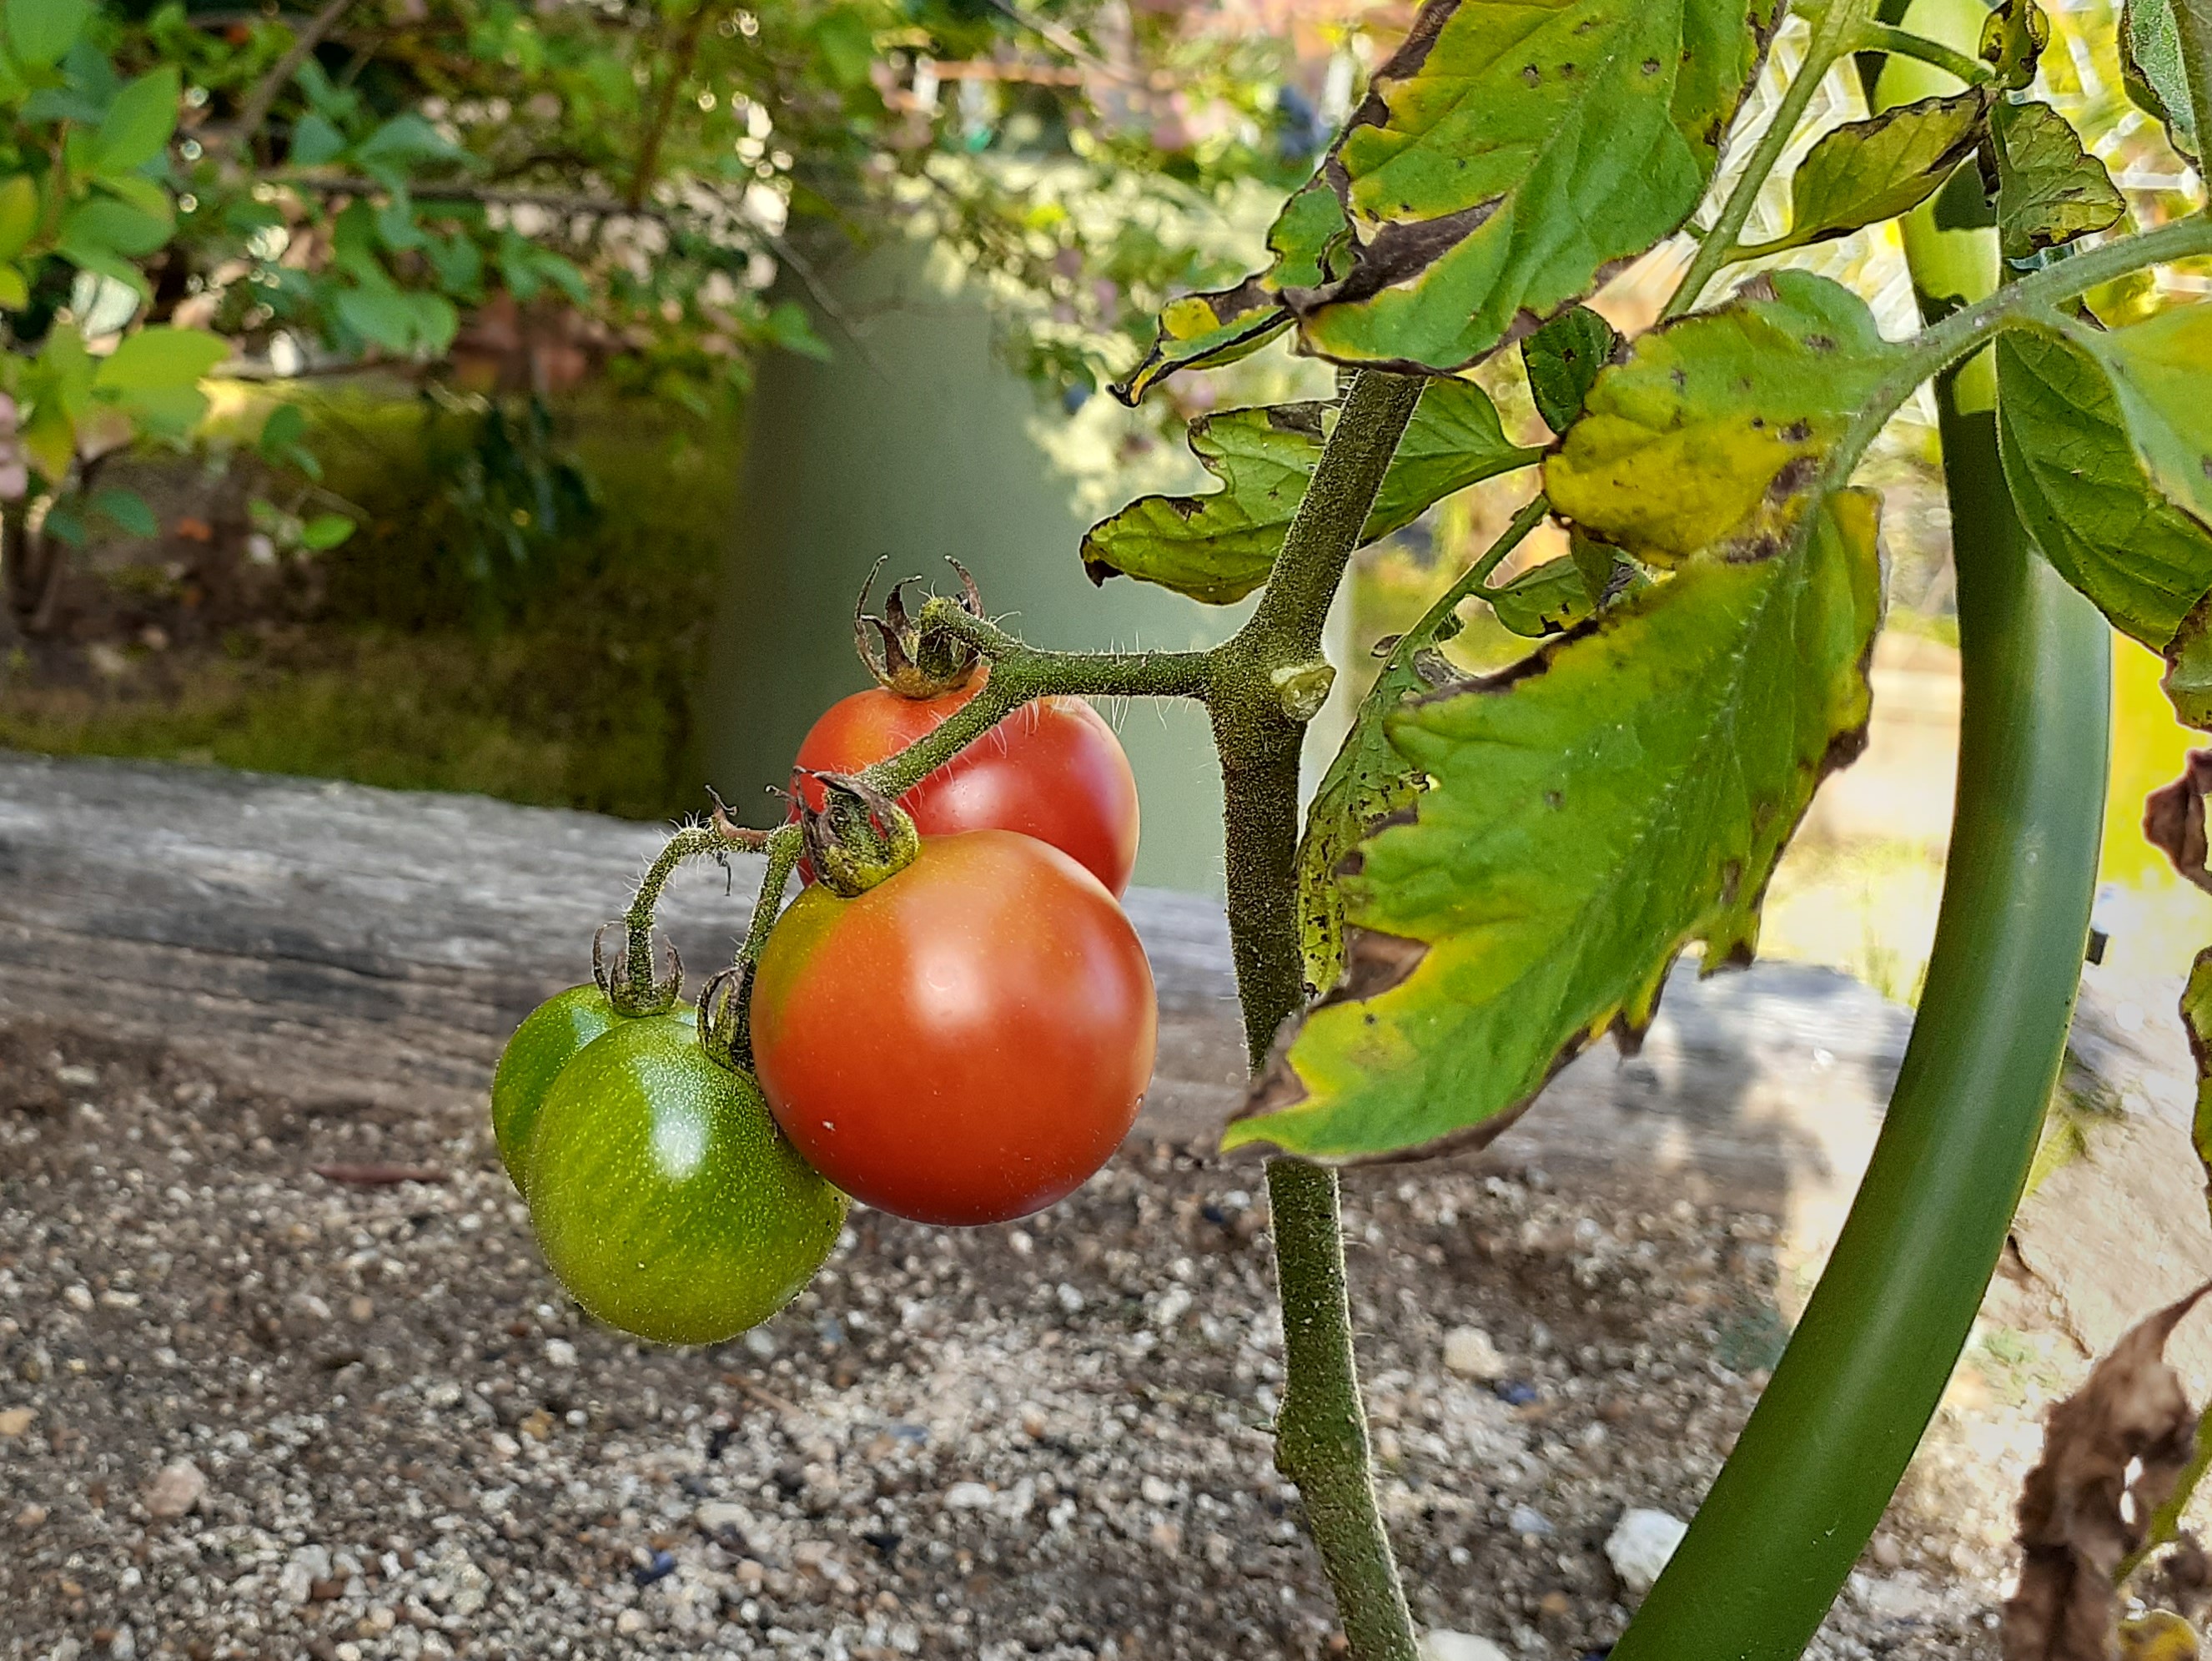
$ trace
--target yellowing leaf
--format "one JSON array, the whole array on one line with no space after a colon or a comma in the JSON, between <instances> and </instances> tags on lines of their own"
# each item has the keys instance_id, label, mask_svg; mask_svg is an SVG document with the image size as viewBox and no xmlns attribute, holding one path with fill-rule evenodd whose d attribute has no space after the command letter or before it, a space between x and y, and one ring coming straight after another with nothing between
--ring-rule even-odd
<instances>
[{"instance_id":1,"label":"yellowing leaf","mask_svg":"<svg viewBox=\"0 0 2212 1661\"><path fill-rule=\"evenodd\" d=\"M17 174L0 183L0 260L12 260L25 248L36 228L39 216L39 193L35 181L28 174Z\"/></svg>"},{"instance_id":2,"label":"yellowing leaf","mask_svg":"<svg viewBox=\"0 0 2212 1661\"><path fill-rule=\"evenodd\" d=\"M1754 278L1725 305L1654 329L1636 339L1627 360L1601 373L1575 425L1546 465L1546 488L1556 509L1590 535L1647 560L1668 565L1703 549L1733 544L1753 546L1776 535L1776 485L1808 477L1850 424L1894 357L1863 301L1837 283L1806 272L1784 270Z\"/></svg>"},{"instance_id":3,"label":"yellowing leaf","mask_svg":"<svg viewBox=\"0 0 2212 1661\"><path fill-rule=\"evenodd\" d=\"M1405 42L1379 70L1325 167L1353 233L1344 266L1325 281L1281 285L1307 350L1340 362L1454 369L1470 364L1593 289L1608 269L1645 251L1686 222L1712 179L1720 140L1759 61L1776 9L1766 0L1425 0Z\"/></svg>"},{"instance_id":4,"label":"yellowing leaf","mask_svg":"<svg viewBox=\"0 0 2212 1661\"><path fill-rule=\"evenodd\" d=\"M1792 218L1787 235L1759 247L1759 253L1778 252L1831 239L1905 213L1937 191L1979 143L1989 100L1978 88L1947 97L1931 97L1884 111L1868 120L1843 124L1823 135L1808 151L1792 178Z\"/></svg>"},{"instance_id":5,"label":"yellowing leaf","mask_svg":"<svg viewBox=\"0 0 2212 1661\"><path fill-rule=\"evenodd\" d=\"M1123 574L1158 583L1208 603L1230 603L1265 582L1321 454L1327 404L1303 403L1199 417L1189 424L1188 442L1202 464L1224 482L1224 489L1202 496L1144 497L1093 528L1085 538L1081 552L1093 581ZM1472 382L1437 379L1427 385L1387 473L1361 538L1370 542L1409 523L1433 503L1476 482L1535 460L1537 453L1508 443L1489 398Z\"/></svg>"},{"instance_id":6,"label":"yellowing leaf","mask_svg":"<svg viewBox=\"0 0 2212 1661\"><path fill-rule=\"evenodd\" d=\"M1673 958L1692 940L1705 940L1708 966L1750 955L1767 877L1826 771L1856 753L1870 705L1865 665L1881 607L1874 497L1848 491L1800 508L1790 543L1763 560L1703 555L1511 669L1416 697L1387 722L1390 742L1429 788L1358 849L1359 870L1341 879L1351 929L1346 977L1279 1049L1224 1145L1267 1141L1312 1159L1349 1159L1458 1146L1493 1135L1524 1108L1562 1062L1607 1027L1643 1028Z\"/></svg>"}]
</instances>

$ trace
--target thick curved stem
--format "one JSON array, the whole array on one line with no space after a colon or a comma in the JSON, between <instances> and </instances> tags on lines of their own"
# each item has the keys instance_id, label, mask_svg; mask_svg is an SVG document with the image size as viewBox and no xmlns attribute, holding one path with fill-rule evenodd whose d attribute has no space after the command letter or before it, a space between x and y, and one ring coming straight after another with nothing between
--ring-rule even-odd
<instances>
[{"instance_id":1,"label":"thick curved stem","mask_svg":"<svg viewBox=\"0 0 2212 1661\"><path fill-rule=\"evenodd\" d=\"M2110 636L2100 616L2037 555L2019 520L1999 465L1986 362L1972 359L1937 384L1958 577L1964 700L1956 809L1938 931L1910 1045L1875 1153L1827 1269L1785 1354L1687 1536L1613 1654L1618 1661L1792 1661L1809 1641L1880 1518L1955 1365L2010 1225L2061 1061L2082 960L2101 830L2103 777L2109 737ZM1995 279L1994 254L1925 217L1908 226L1907 248L1924 294L1951 299Z\"/></svg>"}]
</instances>

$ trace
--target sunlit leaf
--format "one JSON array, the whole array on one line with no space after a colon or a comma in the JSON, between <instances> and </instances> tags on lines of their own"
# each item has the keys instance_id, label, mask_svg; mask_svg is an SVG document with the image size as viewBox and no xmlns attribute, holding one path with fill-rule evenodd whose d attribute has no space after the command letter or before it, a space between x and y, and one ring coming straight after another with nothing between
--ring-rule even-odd
<instances>
[{"instance_id":1,"label":"sunlit leaf","mask_svg":"<svg viewBox=\"0 0 2212 1661\"><path fill-rule=\"evenodd\" d=\"M1404 705L1387 724L1392 742L1430 788L1358 849L1359 869L1342 878L1351 928L1345 979L1279 1050L1224 1145L1266 1141L1308 1157L1350 1159L1486 1139L1511 1121L1568 1056L1610 1026L1637 1032L1648 1024L1669 964L1691 940L1704 940L1708 967L1750 955L1766 880L1823 775L1857 752L1871 703L1864 667L1881 607L1874 497L1850 492L1797 506L1798 533L1768 558L1702 556L1507 672L1437 690Z\"/></svg>"},{"instance_id":2,"label":"sunlit leaf","mask_svg":"<svg viewBox=\"0 0 2212 1661\"><path fill-rule=\"evenodd\" d=\"M2202 157L2197 121L2184 64L2172 0L2124 0L2118 32L2124 88L2134 103L2160 121L2174 149L2192 161Z\"/></svg>"},{"instance_id":3,"label":"sunlit leaf","mask_svg":"<svg viewBox=\"0 0 2212 1661\"><path fill-rule=\"evenodd\" d=\"M1791 179L1792 218L1787 235L1760 247L1761 253L1799 247L1842 235L1907 212L1937 191L1979 143L1990 99L1984 91L1971 89L1954 95L1928 98L1888 109L1867 120L1843 124L1826 133L1812 146Z\"/></svg>"},{"instance_id":4,"label":"sunlit leaf","mask_svg":"<svg viewBox=\"0 0 2212 1661\"><path fill-rule=\"evenodd\" d=\"M1555 508L1591 536L1662 565L1723 544L1757 545L1775 534L1776 481L1814 470L1857 416L1875 385L1896 360L1863 302L1839 284L1807 272L1780 269L1753 279L1723 306L1656 327L1635 339L1627 359L1600 374L1578 420L1546 464L1546 487Z\"/></svg>"},{"instance_id":5,"label":"sunlit leaf","mask_svg":"<svg viewBox=\"0 0 2212 1661\"><path fill-rule=\"evenodd\" d=\"M39 193L35 181L27 174L18 174L0 182L0 260L11 260L25 248L37 228L39 215Z\"/></svg>"},{"instance_id":6,"label":"sunlit leaf","mask_svg":"<svg viewBox=\"0 0 2212 1661\"><path fill-rule=\"evenodd\" d=\"M225 341L205 331L154 325L124 338L115 351L101 361L92 381L96 387L124 393L194 386L229 355Z\"/></svg>"},{"instance_id":7,"label":"sunlit leaf","mask_svg":"<svg viewBox=\"0 0 2212 1661\"><path fill-rule=\"evenodd\" d=\"M2052 566L2102 609L2113 624L2155 649L2163 649L2212 584L2212 483L2203 468L2212 447L2212 402L2203 395L2212 349L2212 308L2190 305L2106 334L2072 323L2007 332L1997 342L2000 453L2023 520Z\"/></svg>"},{"instance_id":8,"label":"sunlit leaf","mask_svg":"<svg viewBox=\"0 0 2212 1661\"><path fill-rule=\"evenodd\" d=\"M2003 255L2021 260L2041 250L2112 226L2125 214L2125 203L2100 161L2087 153L2073 127L2047 103L2032 101L2022 103L1999 102L1991 114L1999 177L1997 214Z\"/></svg>"},{"instance_id":9,"label":"sunlit leaf","mask_svg":"<svg viewBox=\"0 0 2212 1661\"><path fill-rule=\"evenodd\" d=\"M1111 388L1115 397L1133 406L1160 380L1179 369L1221 367L1248 356L1280 335L1291 324L1280 292L1283 283L1322 282L1333 268L1331 255L1349 235L1340 203L1324 180L1316 177L1288 199L1268 234L1268 246L1274 258L1269 268L1225 290L1182 296L1162 308L1155 343L1128 378Z\"/></svg>"},{"instance_id":10,"label":"sunlit leaf","mask_svg":"<svg viewBox=\"0 0 2212 1661\"><path fill-rule=\"evenodd\" d=\"M1144 497L1091 530L1081 546L1085 566L1095 582L1119 574L1139 577L1210 603L1228 604L1260 587L1267 578L1322 451L1328 404L1302 403L1199 417L1188 426L1189 447L1224 487L1206 496ZM1361 538L1370 542L1409 523L1434 502L1480 480L1534 461L1537 453L1509 443L1489 398L1472 382L1439 379L1428 384L1390 465Z\"/></svg>"},{"instance_id":11,"label":"sunlit leaf","mask_svg":"<svg viewBox=\"0 0 2212 1661\"><path fill-rule=\"evenodd\" d=\"M1759 59L1776 12L1770 0L1426 0L1407 40L1376 75L1323 172L1335 185L1354 233L1346 268L1324 283L1283 286L1308 350L1339 361L1460 368L1591 291L1610 268L1644 252L1684 223L1712 179L1720 141Z\"/></svg>"},{"instance_id":12,"label":"sunlit leaf","mask_svg":"<svg viewBox=\"0 0 2212 1661\"><path fill-rule=\"evenodd\" d=\"M343 514L325 514L308 520L301 528L301 538L302 545L313 551L325 551L340 545L350 538L357 527L353 520Z\"/></svg>"},{"instance_id":13,"label":"sunlit leaf","mask_svg":"<svg viewBox=\"0 0 2212 1661\"><path fill-rule=\"evenodd\" d=\"M28 282L20 268L11 265L0 265L0 310L19 309L27 305L29 298Z\"/></svg>"},{"instance_id":14,"label":"sunlit leaf","mask_svg":"<svg viewBox=\"0 0 2212 1661\"><path fill-rule=\"evenodd\" d=\"M1555 434L1564 434L1581 415L1587 396L1599 373L1610 360L1620 339L1605 318L1586 307L1576 306L1555 317L1522 341L1523 366L1537 412Z\"/></svg>"}]
</instances>

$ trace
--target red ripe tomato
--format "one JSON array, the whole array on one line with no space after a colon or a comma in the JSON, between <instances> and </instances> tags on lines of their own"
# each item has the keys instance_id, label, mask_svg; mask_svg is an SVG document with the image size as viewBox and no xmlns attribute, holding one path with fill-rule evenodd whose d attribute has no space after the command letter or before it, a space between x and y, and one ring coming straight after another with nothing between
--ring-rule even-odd
<instances>
[{"instance_id":1,"label":"red ripe tomato","mask_svg":"<svg viewBox=\"0 0 2212 1661\"><path fill-rule=\"evenodd\" d=\"M1150 967L1134 931L1112 896L1069 856L1030 837L992 830L926 839L911 866L849 900L817 886L803 892L776 925L757 968L750 1003L753 1055L771 1112L805 1158L838 1189L882 1210L928 1224L975 1225L1013 1220L1049 1206L1080 1185L1113 1154L1133 1121L1153 1063L1158 1017Z\"/></svg>"},{"instance_id":2,"label":"red ripe tomato","mask_svg":"<svg viewBox=\"0 0 2212 1661\"><path fill-rule=\"evenodd\" d=\"M1073 857L1118 897L1126 888L1134 865L1139 839L1139 804L1133 773L1111 727L1081 698L1053 697L1033 700L1012 711L999 726L900 799L924 837L983 829L1013 830L1049 843ZM848 696L817 719L799 751L797 765L817 772L855 773L897 752L931 731L975 696L985 681L981 671L964 687L934 697L909 698L880 687ZM821 806L821 788L801 779L799 792L811 806Z\"/></svg>"}]
</instances>

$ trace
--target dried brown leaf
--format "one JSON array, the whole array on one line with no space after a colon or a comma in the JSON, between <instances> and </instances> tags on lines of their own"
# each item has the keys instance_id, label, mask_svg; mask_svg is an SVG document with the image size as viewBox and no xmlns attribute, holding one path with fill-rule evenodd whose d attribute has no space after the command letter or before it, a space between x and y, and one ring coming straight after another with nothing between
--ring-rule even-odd
<instances>
[{"instance_id":1,"label":"dried brown leaf","mask_svg":"<svg viewBox=\"0 0 2212 1661\"><path fill-rule=\"evenodd\" d=\"M2148 1520L2170 1493L2193 1452L2197 1417L2177 1373L2162 1359L2166 1342L2180 1321L2212 1287L2210 1283L2154 1314L2131 1329L2094 1369L2078 1392L2052 1409L2047 1419L2044 1457L2025 1481L2018 1511L2023 1562L2018 1589L2004 1607L2001 1636L2004 1661L2113 1661L2120 1605L2113 1576L2124 1560L2141 1545Z\"/></svg>"},{"instance_id":2,"label":"dried brown leaf","mask_svg":"<svg viewBox=\"0 0 2212 1661\"><path fill-rule=\"evenodd\" d=\"M2179 873L2196 885L2212 892L2212 873L2208 873L2207 795L2212 793L2212 750L2191 751L2181 779L2150 794L2146 800L2143 828L2147 839L2167 855Z\"/></svg>"}]
</instances>

